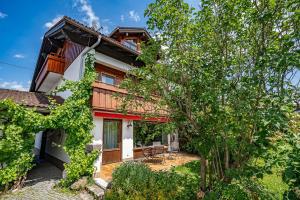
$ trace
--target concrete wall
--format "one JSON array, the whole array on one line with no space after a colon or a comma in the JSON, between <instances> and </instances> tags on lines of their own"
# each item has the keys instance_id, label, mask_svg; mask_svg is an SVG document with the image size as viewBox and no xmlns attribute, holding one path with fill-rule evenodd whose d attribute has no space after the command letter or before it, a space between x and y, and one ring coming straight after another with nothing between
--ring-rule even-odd
<instances>
[{"instance_id":1,"label":"concrete wall","mask_svg":"<svg viewBox=\"0 0 300 200\"><path fill-rule=\"evenodd\" d=\"M67 135L57 130L53 130L52 132L48 132L47 135L46 147L45 152L50 155L64 162L69 163L70 161L70 160L67 154L64 150L62 146L64 143Z\"/></svg>"},{"instance_id":2,"label":"concrete wall","mask_svg":"<svg viewBox=\"0 0 300 200\"><path fill-rule=\"evenodd\" d=\"M133 140L133 122L130 120L124 120L126 119L122 120L122 159L124 160L128 160L133 159L133 146L134 148ZM132 126L128 126L130 123Z\"/></svg>"},{"instance_id":3,"label":"concrete wall","mask_svg":"<svg viewBox=\"0 0 300 200\"><path fill-rule=\"evenodd\" d=\"M34 151L35 156L41 155L40 154L40 152L42 140L42 136L43 132L41 131L42 132L38 132L35 136Z\"/></svg>"},{"instance_id":4,"label":"concrete wall","mask_svg":"<svg viewBox=\"0 0 300 200\"><path fill-rule=\"evenodd\" d=\"M108 56L101 53L96 52L95 55L96 62L104 65L121 71L126 72L129 70L133 69L134 67L128 64L113 58Z\"/></svg>"},{"instance_id":5,"label":"concrete wall","mask_svg":"<svg viewBox=\"0 0 300 200\"><path fill-rule=\"evenodd\" d=\"M80 75L81 57L83 52L84 52L86 48L87 50L87 46L80 54L71 64L64 73L64 74L63 78L67 80L77 81L81 79ZM64 99L68 98L71 94L71 92L69 91L66 91L58 93L58 95L64 98ZM62 79L57 85L59 86L63 84L64 82Z\"/></svg>"},{"instance_id":6,"label":"concrete wall","mask_svg":"<svg viewBox=\"0 0 300 200\"><path fill-rule=\"evenodd\" d=\"M103 143L103 118L98 117L94 117L93 121L94 125L94 127L92 131L93 137L94 135L93 144L100 144L102 147ZM100 154L95 163L94 162L94 166L96 169L96 173L99 173L100 171L100 167L102 163L102 153L100 153Z\"/></svg>"}]
</instances>

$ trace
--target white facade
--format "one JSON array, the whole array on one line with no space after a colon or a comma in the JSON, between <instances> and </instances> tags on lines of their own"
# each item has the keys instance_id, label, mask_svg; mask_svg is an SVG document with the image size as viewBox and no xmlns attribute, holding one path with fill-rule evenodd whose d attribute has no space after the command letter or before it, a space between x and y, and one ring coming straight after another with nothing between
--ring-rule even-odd
<instances>
[{"instance_id":1,"label":"white facade","mask_svg":"<svg viewBox=\"0 0 300 200\"><path fill-rule=\"evenodd\" d=\"M99 144L102 148L103 142L103 118L97 117L96 119L96 116L93 120L94 124L94 129L92 131L93 137L94 135L93 144ZM100 153L99 156L94 164L94 166L96 169L96 173L100 172L100 168L102 161L102 153Z\"/></svg>"},{"instance_id":2,"label":"white facade","mask_svg":"<svg viewBox=\"0 0 300 200\"><path fill-rule=\"evenodd\" d=\"M40 152L42 140L42 136L43 132L38 132L35 136L34 151L35 156L41 155L40 154Z\"/></svg>"},{"instance_id":3,"label":"white facade","mask_svg":"<svg viewBox=\"0 0 300 200\"><path fill-rule=\"evenodd\" d=\"M70 160L67 154L62 147L66 137L65 133L52 133L48 134L45 152L50 155L64 162L68 163ZM134 156L133 124L134 124L132 120L122 119L122 141L121 158L123 161L128 160L132 160ZM80 80L81 74L84 69L85 68L81 69L81 65L85 63L82 62L82 53L73 61L73 62L68 68L65 72L63 76L48 93L48 94L52 91L58 86L63 84L63 79L69 80L76 81ZM134 67L130 65L113 58L105 55L101 53L96 52L95 55L96 62L115 69L125 72L134 68ZM104 119L101 117L94 117L93 119L94 127L92 131L93 137L93 144L103 146L103 123ZM102 153L100 153L98 158L94 164L94 166L96 169L96 173L100 173L102 162ZM41 149L42 132L36 135L35 147ZM66 99L71 95L71 91L66 91L56 94ZM171 141L171 136L168 136L168 144L175 143L175 147L178 142L178 136L175 136L176 141ZM85 52L86 48L82 52Z\"/></svg>"},{"instance_id":4,"label":"white facade","mask_svg":"<svg viewBox=\"0 0 300 200\"><path fill-rule=\"evenodd\" d=\"M133 139L133 121L124 119L123 121L122 119L122 160L129 160L133 159L133 146L134 148Z\"/></svg>"},{"instance_id":5,"label":"white facade","mask_svg":"<svg viewBox=\"0 0 300 200\"><path fill-rule=\"evenodd\" d=\"M70 161L69 157L65 151L64 152L63 146L64 140L65 142L66 135L62 133L52 133L51 135L47 137L46 147L45 152L49 155L58 159L61 161L68 163ZM82 52L71 64L64 73L63 78L60 79L55 85L48 93L52 91L58 86L62 85L64 83L63 79L67 80L76 81L80 80L80 69L82 56ZM71 91L66 91L62 92L59 92L57 95L61 96L62 98L66 99L71 95ZM40 138L35 138L38 139Z\"/></svg>"}]
</instances>

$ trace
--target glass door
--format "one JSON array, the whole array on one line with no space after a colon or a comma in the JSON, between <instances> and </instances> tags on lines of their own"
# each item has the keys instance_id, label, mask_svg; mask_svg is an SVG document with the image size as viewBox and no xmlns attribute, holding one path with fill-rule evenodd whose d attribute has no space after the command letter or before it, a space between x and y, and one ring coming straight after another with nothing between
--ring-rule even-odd
<instances>
[{"instance_id":1,"label":"glass door","mask_svg":"<svg viewBox=\"0 0 300 200\"><path fill-rule=\"evenodd\" d=\"M117 162L121 161L121 148L122 142L121 144L122 136L122 131L121 127L122 121L120 120L104 119L103 126L103 158L102 160L104 164L107 163Z\"/></svg>"}]
</instances>

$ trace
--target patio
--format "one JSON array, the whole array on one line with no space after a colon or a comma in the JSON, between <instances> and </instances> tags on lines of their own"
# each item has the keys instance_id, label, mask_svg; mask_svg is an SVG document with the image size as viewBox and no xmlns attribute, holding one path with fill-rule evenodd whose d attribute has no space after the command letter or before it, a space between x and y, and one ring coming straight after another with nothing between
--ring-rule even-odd
<instances>
[{"instance_id":1,"label":"patio","mask_svg":"<svg viewBox=\"0 0 300 200\"><path fill-rule=\"evenodd\" d=\"M168 153L165 154L165 162L155 162L158 160L153 160L153 162L150 160L142 159L138 159L135 161L141 161L147 164L151 169L155 171L164 170L168 170L175 166L182 165L191 161L198 160L200 159L199 156L191 154L180 152L181 153L177 153L177 155L172 155L172 157L169 157ZM105 182L110 182L112 179L112 174L115 168L116 168L123 163L121 162L117 162L119 163L114 163L102 165L101 168L100 177L97 177L107 181Z\"/></svg>"}]
</instances>

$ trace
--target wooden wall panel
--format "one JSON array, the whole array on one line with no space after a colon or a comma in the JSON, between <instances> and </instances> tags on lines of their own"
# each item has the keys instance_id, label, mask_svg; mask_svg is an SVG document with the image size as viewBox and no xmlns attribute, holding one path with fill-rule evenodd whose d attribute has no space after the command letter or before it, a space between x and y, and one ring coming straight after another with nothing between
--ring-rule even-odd
<instances>
[{"instance_id":1,"label":"wooden wall panel","mask_svg":"<svg viewBox=\"0 0 300 200\"><path fill-rule=\"evenodd\" d=\"M112 76L116 77L116 85L119 85L120 84L123 79L124 81L124 79L126 75L126 73L118 70L114 69L111 68L98 63L96 63L95 66L96 71L100 74L101 73L105 73Z\"/></svg>"},{"instance_id":2,"label":"wooden wall panel","mask_svg":"<svg viewBox=\"0 0 300 200\"><path fill-rule=\"evenodd\" d=\"M63 51L63 55L65 59L65 70L70 66L72 62L76 59L83 50L86 47L79 44L73 42L69 40L66 40L64 44Z\"/></svg>"}]
</instances>

